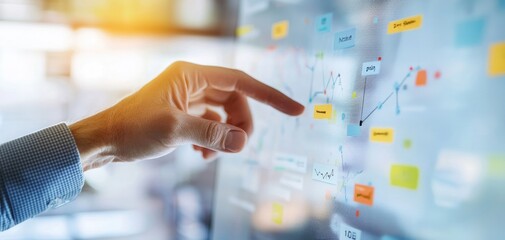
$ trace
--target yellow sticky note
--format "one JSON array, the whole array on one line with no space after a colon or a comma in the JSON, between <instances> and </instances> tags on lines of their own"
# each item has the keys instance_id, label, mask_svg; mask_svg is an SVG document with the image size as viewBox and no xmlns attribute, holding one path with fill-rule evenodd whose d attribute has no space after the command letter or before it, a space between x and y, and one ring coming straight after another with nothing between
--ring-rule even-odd
<instances>
[{"instance_id":1,"label":"yellow sticky note","mask_svg":"<svg viewBox=\"0 0 505 240\"><path fill-rule=\"evenodd\" d=\"M272 221L277 224L282 224L283 220L283 207L281 204L277 203L273 203L272 208Z\"/></svg>"},{"instance_id":2,"label":"yellow sticky note","mask_svg":"<svg viewBox=\"0 0 505 240\"><path fill-rule=\"evenodd\" d=\"M332 110L332 104L323 104L319 105L315 105L314 107L314 111L313 115L314 119L331 119L333 111Z\"/></svg>"},{"instance_id":3,"label":"yellow sticky note","mask_svg":"<svg viewBox=\"0 0 505 240\"><path fill-rule=\"evenodd\" d=\"M488 68L489 75L494 77L497 76L501 75L505 75L505 42L501 42L501 43L492 44L489 50L489 70Z\"/></svg>"},{"instance_id":4,"label":"yellow sticky note","mask_svg":"<svg viewBox=\"0 0 505 240\"><path fill-rule=\"evenodd\" d=\"M245 26L241 26L236 29L236 36L239 37L249 34L253 30L253 26L251 25L243 25Z\"/></svg>"},{"instance_id":5,"label":"yellow sticky note","mask_svg":"<svg viewBox=\"0 0 505 240\"><path fill-rule=\"evenodd\" d=\"M418 186L419 175L419 171L418 167L409 165L393 165L391 166L390 175L390 184L393 186L401 187L416 190Z\"/></svg>"},{"instance_id":6,"label":"yellow sticky note","mask_svg":"<svg viewBox=\"0 0 505 240\"><path fill-rule=\"evenodd\" d=\"M374 142L391 143L393 142L394 138L394 129L390 128L371 128L370 131L370 141Z\"/></svg>"},{"instance_id":7,"label":"yellow sticky note","mask_svg":"<svg viewBox=\"0 0 505 240\"><path fill-rule=\"evenodd\" d=\"M357 93L355 92L356 91L352 92L352 97L353 99L357 97Z\"/></svg>"},{"instance_id":8,"label":"yellow sticky note","mask_svg":"<svg viewBox=\"0 0 505 240\"><path fill-rule=\"evenodd\" d=\"M422 26L423 16L421 15L415 15L417 16L413 16L406 18L400 19L389 22L388 27L387 33L389 34L393 34L405 31L418 29Z\"/></svg>"},{"instance_id":9,"label":"yellow sticky note","mask_svg":"<svg viewBox=\"0 0 505 240\"><path fill-rule=\"evenodd\" d=\"M289 22L286 20L275 23L272 27L272 39L277 40L284 38L288 35L289 27Z\"/></svg>"}]
</instances>

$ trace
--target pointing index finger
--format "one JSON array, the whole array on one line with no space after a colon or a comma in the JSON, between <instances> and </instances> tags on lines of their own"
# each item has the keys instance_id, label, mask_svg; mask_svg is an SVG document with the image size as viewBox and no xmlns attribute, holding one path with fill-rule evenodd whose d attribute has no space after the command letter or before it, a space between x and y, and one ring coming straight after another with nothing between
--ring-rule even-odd
<instances>
[{"instance_id":1,"label":"pointing index finger","mask_svg":"<svg viewBox=\"0 0 505 240\"><path fill-rule=\"evenodd\" d=\"M206 66L201 66L201 77L204 77L209 86L224 91L237 91L258 101L269 105L286 114L294 116L300 115L304 110L304 106L293 100L279 91L255 79L242 71L220 67Z\"/></svg>"}]
</instances>

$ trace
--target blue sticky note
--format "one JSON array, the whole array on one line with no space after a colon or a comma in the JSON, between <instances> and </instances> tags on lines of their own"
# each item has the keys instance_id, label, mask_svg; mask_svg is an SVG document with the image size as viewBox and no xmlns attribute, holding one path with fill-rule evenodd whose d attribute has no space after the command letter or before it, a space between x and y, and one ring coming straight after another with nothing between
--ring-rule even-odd
<instances>
[{"instance_id":1,"label":"blue sticky note","mask_svg":"<svg viewBox=\"0 0 505 240\"><path fill-rule=\"evenodd\" d=\"M359 136L361 131L361 127L359 125L353 124L348 124L347 129L347 136L353 136L351 137Z\"/></svg>"},{"instance_id":2,"label":"blue sticky note","mask_svg":"<svg viewBox=\"0 0 505 240\"><path fill-rule=\"evenodd\" d=\"M334 48L335 50L340 49L350 48L355 46L356 30L355 28L354 28L343 31L337 32L335 35L334 44Z\"/></svg>"},{"instance_id":3,"label":"blue sticky note","mask_svg":"<svg viewBox=\"0 0 505 240\"><path fill-rule=\"evenodd\" d=\"M362 68L362 76L366 76L375 75L379 74L381 69L381 61L370 61L372 62L367 62L363 63Z\"/></svg>"},{"instance_id":4,"label":"blue sticky note","mask_svg":"<svg viewBox=\"0 0 505 240\"><path fill-rule=\"evenodd\" d=\"M498 0L498 5L499 9L504 10L505 10L505 0Z\"/></svg>"},{"instance_id":5,"label":"blue sticky note","mask_svg":"<svg viewBox=\"0 0 505 240\"><path fill-rule=\"evenodd\" d=\"M456 46L461 47L469 47L477 45L482 42L484 33L485 21L482 17L478 19L474 19L461 22L456 25L456 29L455 42Z\"/></svg>"},{"instance_id":6,"label":"blue sticky note","mask_svg":"<svg viewBox=\"0 0 505 240\"><path fill-rule=\"evenodd\" d=\"M316 23L316 31L319 32L330 32L333 20L333 13L326 13L328 14L321 15L317 17L315 21Z\"/></svg>"}]
</instances>

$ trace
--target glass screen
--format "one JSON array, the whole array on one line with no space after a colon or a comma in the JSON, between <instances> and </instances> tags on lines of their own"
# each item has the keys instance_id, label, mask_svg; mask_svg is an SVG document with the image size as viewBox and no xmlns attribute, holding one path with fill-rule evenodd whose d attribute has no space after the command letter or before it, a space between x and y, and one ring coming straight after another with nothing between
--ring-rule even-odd
<instances>
[{"instance_id":1,"label":"glass screen","mask_svg":"<svg viewBox=\"0 0 505 240\"><path fill-rule=\"evenodd\" d=\"M219 160L213 229L213 239L329 239L354 240L377 239L383 240L406 239L504 239L505 185L505 0L452 0L446 1L424 0L334 0L242 0L240 14L240 25L237 29L236 67L302 103L307 108L301 117L289 117L254 101L250 101L255 121L254 133L249 137L247 149L236 155L225 155Z\"/></svg>"}]
</instances>

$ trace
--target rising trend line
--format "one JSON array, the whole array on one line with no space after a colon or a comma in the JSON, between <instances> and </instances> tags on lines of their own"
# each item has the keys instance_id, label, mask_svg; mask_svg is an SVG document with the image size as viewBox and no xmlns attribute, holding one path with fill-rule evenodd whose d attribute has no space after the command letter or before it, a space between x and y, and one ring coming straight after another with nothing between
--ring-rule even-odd
<instances>
[{"instance_id":1,"label":"rising trend line","mask_svg":"<svg viewBox=\"0 0 505 240\"><path fill-rule=\"evenodd\" d=\"M329 98L328 97L327 102L333 101L334 95L334 90L336 86L337 82L338 82L340 87L342 88L342 83L341 76L339 73L335 78L332 71L329 77L325 84L324 80L323 78L323 83L324 87L323 91L317 91L312 93L309 99L309 102L311 102L319 95L326 95L329 87L331 82L331 98ZM312 85L314 83L311 83L311 87Z\"/></svg>"},{"instance_id":2,"label":"rising trend line","mask_svg":"<svg viewBox=\"0 0 505 240\"><path fill-rule=\"evenodd\" d=\"M327 95L329 89L331 86L331 99L327 97L327 103L333 101L334 95L334 91L338 82L339 87L340 86L342 94L343 92L342 80L339 72L335 77L333 73L334 72L330 72L330 76L326 79L324 75L324 62L321 62L323 86L323 91L314 91L314 86L315 73L316 67L321 59L323 59L322 53L316 54L315 61L313 65L306 64L306 68L311 72L311 80L309 92L309 104L319 95Z\"/></svg>"},{"instance_id":3,"label":"rising trend line","mask_svg":"<svg viewBox=\"0 0 505 240\"><path fill-rule=\"evenodd\" d=\"M394 95L396 95L396 114L400 114L399 95L399 89L405 84L406 80L410 78L411 75L414 70L410 70L402 80L400 83L396 83L393 91L389 94L388 94L386 98L377 105L363 118L363 110L365 102L366 86L367 79L365 76L365 80L363 92L363 97L362 104L360 121L359 125L362 126L363 124L376 110L381 109L384 104ZM419 71L421 67L417 67L414 71Z\"/></svg>"}]
</instances>

